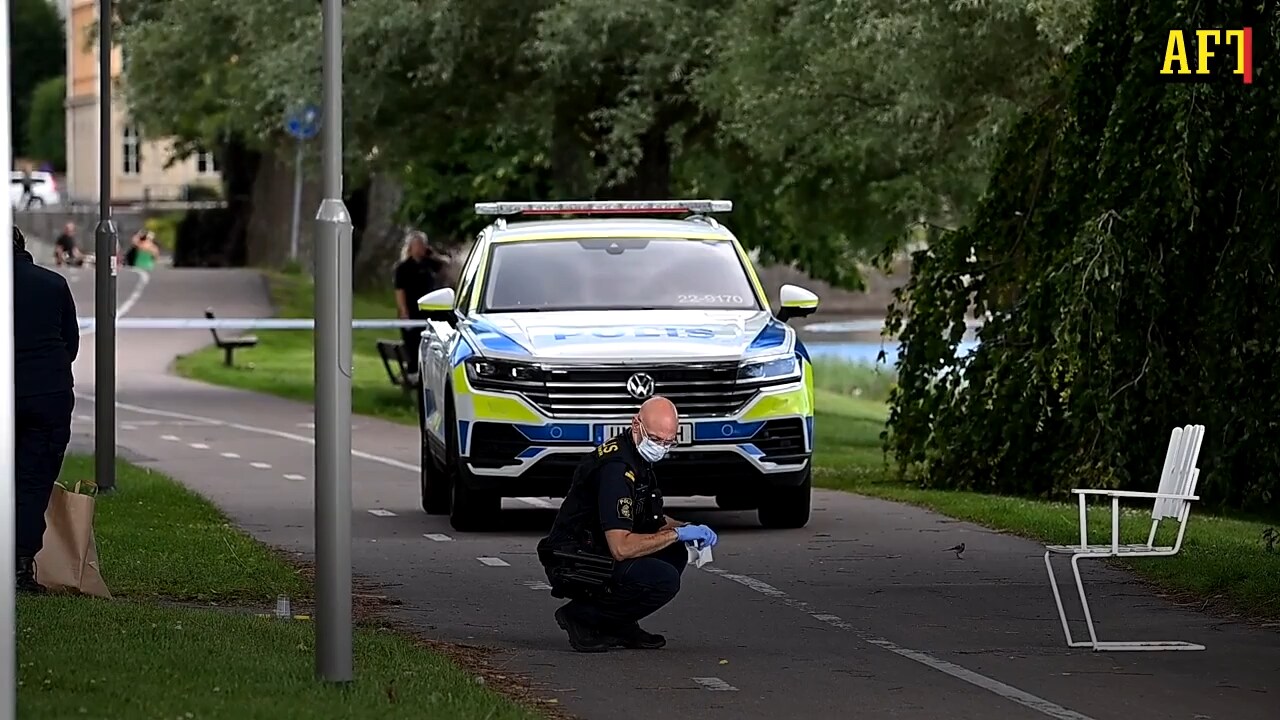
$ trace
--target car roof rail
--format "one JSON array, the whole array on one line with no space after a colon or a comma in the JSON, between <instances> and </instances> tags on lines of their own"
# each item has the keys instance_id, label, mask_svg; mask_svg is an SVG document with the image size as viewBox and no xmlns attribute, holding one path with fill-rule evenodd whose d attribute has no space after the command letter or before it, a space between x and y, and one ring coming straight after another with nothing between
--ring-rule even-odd
<instances>
[{"instance_id":1,"label":"car roof rail","mask_svg":"<svg viewBox=\"0 0 1280 720\"><path fill-rule=\"evenodd\" d=\"M698 199L694 200L631 201L571 201L549 202L492 202L476 203L475 212L479 215L509 216L514 215L583 215L662 214L731 212L733 201L723 200Z\"/></svg>"},{"instance_id":2,"label":"car roof rail","mask_svg":"<svg viewBox=\"0 0 1280 720\"><path fill-rule=\"evenodd\" d=\"M721 225L712 217L695 213L683 219L692 222L697 222L708 225L713 228L721 229Z\"/></svg>"}]
</instances>

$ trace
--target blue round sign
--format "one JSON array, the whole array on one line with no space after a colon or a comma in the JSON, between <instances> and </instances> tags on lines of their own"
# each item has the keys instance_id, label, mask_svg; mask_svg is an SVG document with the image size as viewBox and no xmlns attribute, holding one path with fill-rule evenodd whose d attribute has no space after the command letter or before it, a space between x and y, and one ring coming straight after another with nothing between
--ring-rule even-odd
<instances>
[{"instance_id":1,"label":"blue round sign","mask_svg":"<svg viewBox=\"0 0 1280 720\"><path fill-rule=\"evenodd\" d=\"M319 132L321 121L320 109L313 105L307 105L287 115L285 121L285 129L288 134L299 140L308 140L314 138Z\"/></svg>"}]
</instances>

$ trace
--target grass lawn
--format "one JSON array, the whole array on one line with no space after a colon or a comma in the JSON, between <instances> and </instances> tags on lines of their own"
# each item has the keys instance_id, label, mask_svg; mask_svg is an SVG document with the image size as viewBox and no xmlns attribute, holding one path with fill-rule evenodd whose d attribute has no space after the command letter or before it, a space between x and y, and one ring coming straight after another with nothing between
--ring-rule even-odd
<instances>
[{"instance_id":1,"label":"grass lawn","mask_svg":"<svg viewBox=\"0 0 1280 720\"><path fill-rule=\"evenodd\" d=\"M176 368L178 374L212 383L268 393L306 402L314 400L314 333L310 331L286 331L272 330L257 333L260 342L256 347L236 351L234 367L224 366L222 352L214 348L207 348L177 359ZM352 333L353 365L353 412L408 423L416 422L416 409L411 398L390 384L375 344L377 339L400 340L399 330L357 330ZM312 284L305 275L272 274L270 284L277 317L286 318L314 318ZM388 290L382 295L355 295L352 318L396 319L393 294Z\"/></svg>"},{"instance_id":2,"label":"grass lawn","mask_svg":"<svg viewBox=\"0 0 1280 720\"><path fill-rule=\"evenodd\" d=\"M215 718L237 720L440 718L531 718L540 717L475 683L474 676L406 637L370 626L357 629L355 640L356 681L346 688L323 686L313 678L314 625L307 621L282 621L236 610L188 609L158 600L199 600L269 608L280 591L304 598L308 588L291 566L231 526L212 505L163 476L121 462L116 493L98 500L95 527L103 573L115 599L109 601L73 596L20 597L18 607L19 716L32 720L72 718ZM71 456L63 470L65 480L91 477L92 460Z\"/></svg>"},{"instance_id":3,"label":"grass lawn","mask_svg":"<svg viewBox=\"0 0 1280 720\"><path fill-rule=\"evenodd\" d=\"M815 363L818 409L815 483L822 487L844 490L922 506L961 519L1044 542L1067 543L1078 541L1076 505L964 492L920 489L894 480L886 467L879 438L887 413L884 403L894 380L886 371L821 358ZM1262 534L1268 527L1262 523L1204 515L1193 510L1183 550L1177 557L1129 563L1137 574L1174 593L1192 595L1247 616L1280 619L1280 551L1269 552ZM253 362L253 368L223 368L217 349L198 352L179 361L178 372L196 379L281 395L305 401L313 400L311 333L261 332L259 347L243 353L244 363ZM372 342L378 333L356 332L352 343L356 353L353 404L354 411L411 424L417 421L412 401L389 386ZM282 317L311 317L311 289L304 279L276 275L271 284ZM358 296L355 301L355 317L395 317L390 291L380 296ZM1122 532L1143 541L1150 523L1149 506L1134 505L1122 518ZM1098 504L1091 514L1091 536L1104 543L1109 537L1109 505ZM1163 458L1152 458L1154 474Z\"/></svg>"}]
</instances>

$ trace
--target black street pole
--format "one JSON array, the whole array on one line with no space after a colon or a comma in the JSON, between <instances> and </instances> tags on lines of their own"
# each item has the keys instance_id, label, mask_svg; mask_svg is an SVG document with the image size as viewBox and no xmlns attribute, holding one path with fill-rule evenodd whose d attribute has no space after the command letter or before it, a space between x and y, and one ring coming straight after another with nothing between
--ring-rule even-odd
<instances>
[{"instance_id":1,"label":"black street pole","mask_svg":"<svg viewBox=\"0 0 1280 720\"><path fill-rule=\"evenodd\" d=\"M99 0L99 88L100 122L99 173L100 197L99 220L95 228L95 432L95 478L99 491L109 491L115 488L116 420L115 406L116 394L116 254L118 231L111 217L111 171L112 117L111 110L112 0Z\"/></svg>"}]
</instances>

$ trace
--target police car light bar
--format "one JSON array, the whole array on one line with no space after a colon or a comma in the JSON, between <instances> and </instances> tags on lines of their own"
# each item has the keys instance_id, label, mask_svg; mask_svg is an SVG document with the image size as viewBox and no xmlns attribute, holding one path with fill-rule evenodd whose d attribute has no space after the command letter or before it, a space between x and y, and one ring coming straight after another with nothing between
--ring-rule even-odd
<instances>
[{"instance_id":1,"label":"police car light bar","mask_svg":"<svg viewBox=\"0 0 1280 720\"><path fill-rule=\"evenodd\" d=\"M575 201L553 202L499 202L477 203L474 211L479 215L598 215L621 214L668 214L730 212L732 208L732 200L672 200L668 201Z\"/></svg>"}]
</instances>

